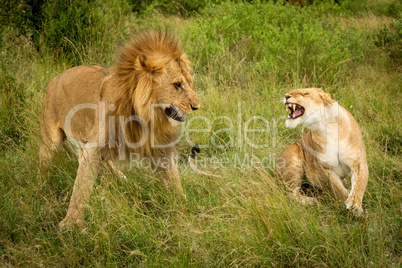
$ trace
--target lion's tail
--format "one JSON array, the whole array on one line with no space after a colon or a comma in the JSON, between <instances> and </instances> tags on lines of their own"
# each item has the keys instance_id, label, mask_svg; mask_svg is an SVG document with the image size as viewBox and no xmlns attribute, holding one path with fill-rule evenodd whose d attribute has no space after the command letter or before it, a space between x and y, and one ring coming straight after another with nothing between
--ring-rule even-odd
<instances>
[{"instance_id":1,"label":"lion's tail","mask_svg":"<svg viewBox=\"0 0 402 268\"><path fill-rule=\"evenodd\" d=\"M197 143L192 148L188 159L190 166L195 173L206 176L212 177L221 178L221 176L208 172L202 171L197 168L197 163L196 159L197 157L200 153L200 149Z\"/></svg>"}]
</instances>

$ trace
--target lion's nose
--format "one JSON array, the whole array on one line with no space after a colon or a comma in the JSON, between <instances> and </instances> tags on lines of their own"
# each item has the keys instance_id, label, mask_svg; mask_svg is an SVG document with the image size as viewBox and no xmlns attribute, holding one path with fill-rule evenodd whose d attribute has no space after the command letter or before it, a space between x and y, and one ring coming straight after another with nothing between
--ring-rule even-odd
<instances>
[{"instance_id":1,"label":"lion's nose","mask_svg":"<svg viewBox=\"0 0 402 268\"><path fill-rule=\"evenodd\" d=\"M285 95L285 98L286 100L290 98L292 96L288 95Z\"/></svg>"},{"instance_id":2,"label":"lion's nose","mask_svg":"<svg viewBox=\"0 0 402 268\"><path fill-rule=\"evenodd\" d=\"M192 110L195 111L193 110L198 110L199 108L200 107L195 107L192 105L190 105Z\"/></svg>"}]
</instances>

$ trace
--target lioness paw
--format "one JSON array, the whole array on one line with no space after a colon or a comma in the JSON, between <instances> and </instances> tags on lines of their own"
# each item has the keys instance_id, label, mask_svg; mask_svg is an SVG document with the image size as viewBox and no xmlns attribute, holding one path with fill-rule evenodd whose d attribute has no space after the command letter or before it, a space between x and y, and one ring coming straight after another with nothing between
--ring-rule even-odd
<instances>
[{"instance_id":1,"label":"lioness paw","mask_svg":"<svg viewBox=\"0 0 402 268\"><path fill-rule=\"evenodd\" d=\"M347 207L347 209L351 212L352 212L353 215L357 217L361 217L363 214L363 210L360 206L356 205L351 206L353 207Z\"/></svg>"},{"instance_id":2,"label":"lioness paw","mask_svg":"<svg viewBox=\"0 0 402 268\"><path fill-rule=\"evenodd\" d=\"M312 197L305 196L301 195L300 195L296 197L296 200L300 202L304 205L313 205L319 202L318 201L316 198Z\"/></svg>"},{"instance_id":3,"label":"lioness paw","mask_svg":"<svg viewBox=\"0 0 402 268\"><path fill-rule=\"evenodd\" d=\"M363 214L363 210L360 204L358 204L357 199L354 195L350 195L346 201L345 203L346 207L347 210L353 213L353 215L357 217L361 217Z\"/></svg>"}]
</instances>

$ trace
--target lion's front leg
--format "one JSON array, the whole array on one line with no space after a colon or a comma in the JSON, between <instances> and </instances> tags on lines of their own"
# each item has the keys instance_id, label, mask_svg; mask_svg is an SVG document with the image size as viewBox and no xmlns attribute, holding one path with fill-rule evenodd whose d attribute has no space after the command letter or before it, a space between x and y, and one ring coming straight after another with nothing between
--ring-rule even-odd
<instances>
[{"instance_id":1,"label":"lion's front leg","mask_svg":"<svg viewBox=\"0 0 402 268\"><path fill-rule=\"evenodd\" d=\"M361 216L363 212L362 205L363 196L367 185L368 177L368 167L364 164L360 164L358 168L352 170L352 174L351 183L352 185L350 193L345 203L347 209L357 216Z\"/></svg>"},{"instance_id":2,"label":"lion's front leg","mask_svg":"<svg viewBox=\"0 0 402 268\"><path fill-rule=\"evenodd\" d=\"M180 193L183 194L183 190L178 170L173 156L170 156L172 157L159 159L156 162L154 158L154 163L157 163L155 167L157 171L161 176L165 183L167 187L172 187Z\"/></svg>"},{"instance_id":3,"label":"lion's front leg","mask_svg":"<svg viewBox=\"0 0 402 268\"><path fill-rule=\"evenodd\" d=\"M92 191L95 179L98 174L99 170L99 160L98 155L96 149L81 149L79 160L79 166L73 188L73 190L69 206L67 213L65 217L59 224L59 228L71 228L72 225L76 224L79 226L83 225L84 215L84 211L85 205L89 198Z\"/></svg>"},{"instance_id":4,"label":"lion's front leg","mask_svg":"<svg viewBox=\"0 0 402 268\"><path fill-rule=\"evenodd\" d=\"M179 174L177 167L175 167L168 169L164 170L164 175L168 182L168 185L171 186L180 193L183 194L183 190Z\"/></svg>"}]
</instances>

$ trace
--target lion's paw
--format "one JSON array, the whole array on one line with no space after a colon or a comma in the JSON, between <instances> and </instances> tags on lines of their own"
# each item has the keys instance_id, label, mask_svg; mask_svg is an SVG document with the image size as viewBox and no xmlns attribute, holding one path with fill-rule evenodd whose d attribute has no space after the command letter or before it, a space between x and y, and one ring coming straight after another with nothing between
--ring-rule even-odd
<instances>
[{"instance_id":1,"label":"lion's paw","mask_svg":"<svg viewBox=\"0 0 402 268\"><path fill-rule=\"evenodd\" d=\"M71 229L71 224L67 223L65 220L65 219L58 224L59 230L63 232L67 230Z\"/></svg>"},{"instance_id":2,"label":"lion's paw","mask_svg":"<svg viewBox=\"0 0 402 268\"><path fill-rule=\"evenodd\" d=\"M122 172L120 170L116 170L117 175L122 179L125 180L127 180L127 176Z\"/></svg>"},{"instance_id":3,"label":"lion's paw","mask_svg":"<svg viewBox=\"0 0 402 268\"><path fill-rule=\"evenodd\" d=\"M82 227L84 223L83 220L79 219L71 220L72 219L65 217L58 225L60 231L64 231L73 229L73 226L78 226L76 227L81 228Z\"/></svg>"}]
</instances>

